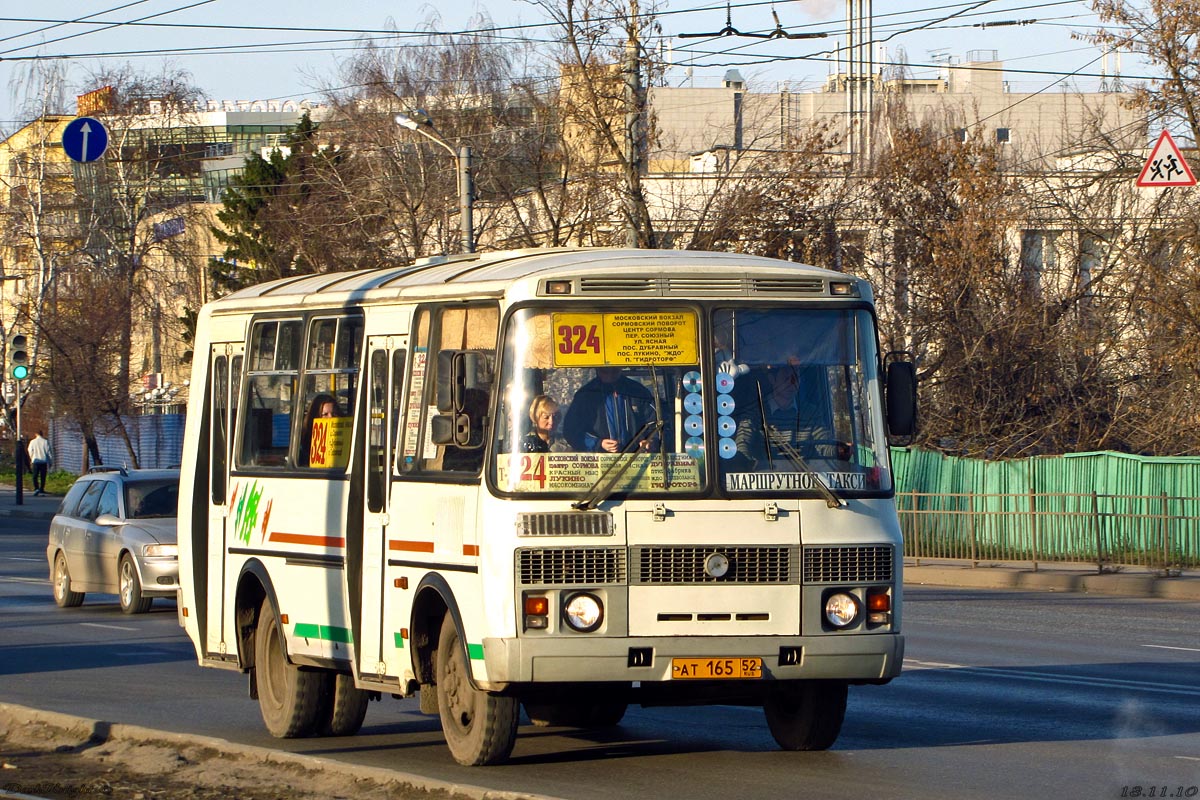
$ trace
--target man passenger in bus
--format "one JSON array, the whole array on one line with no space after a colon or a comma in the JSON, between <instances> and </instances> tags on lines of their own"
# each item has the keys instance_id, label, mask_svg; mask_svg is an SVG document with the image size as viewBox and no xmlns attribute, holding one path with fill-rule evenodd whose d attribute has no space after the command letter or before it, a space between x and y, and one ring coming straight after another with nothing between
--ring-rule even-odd
<instances>
[{"instance_id":1,"label":"man passenger in bus","mask_svg":"<svg viewBox=\"0 0 1200 800\"><path fill-rule=\"evenodd\" d=\"M579 389L570 405L563 424L564 434L574 450L616 453L630 445L634 435L643 434L637 446L643 450L651 449L651 441L647 431L643 430L654 417L653 399L648 389L637 381L624 375L620 367L598 367L594 378Z\"/></svg>"},{"instance_id":2,"label":"man passenger in bus","mask_svg":"<svg viewBox=\"0 0 1200 800\"><path fill-rule=\"evenodd\" d=\"M559 418L559 405L556 400L545 394L540 394L534 397L529 409L529 417L534 427L523 437L519 444L519 452L534 453L558 452L567 449L567 445L556 433L557 422Z\"/></svg>"}]
</instances>

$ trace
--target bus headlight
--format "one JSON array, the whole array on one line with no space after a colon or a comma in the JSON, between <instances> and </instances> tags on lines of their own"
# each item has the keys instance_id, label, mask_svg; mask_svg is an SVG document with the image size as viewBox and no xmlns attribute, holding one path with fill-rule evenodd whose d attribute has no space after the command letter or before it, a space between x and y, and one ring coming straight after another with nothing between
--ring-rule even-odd
<instances>
[{"instance_id":1,"label":"bus headlight","mask_svg":"<svg viewBox=\"0 0 1200 800\"><path fill-rule=\"evenodd\" d=\"M857 619L859 612L859 604L851 594L840 592L831 595L826 599L824 608L825 616L830 625L836 628L844 628L850 625Z\"/></svg>"},{"instance_id":2,"label":"bus headlight","mask_svg":"<svg viewBox=\"0 0 1200 800\"><path fill-rule=\"evenodd\" d=\"M591 632L599 628L603 620L603 606L599 598L589 593L581 592L572 595L567 598L563 606L563 617L568 626L573 630L579 632Z\"/></svg>"}]
</instances>

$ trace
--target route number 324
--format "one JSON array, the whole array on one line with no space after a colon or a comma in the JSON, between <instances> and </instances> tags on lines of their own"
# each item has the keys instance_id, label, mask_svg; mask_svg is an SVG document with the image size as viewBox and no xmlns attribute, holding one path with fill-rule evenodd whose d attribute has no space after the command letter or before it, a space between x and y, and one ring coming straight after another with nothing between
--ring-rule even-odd
<instances>
[{"instance_id":1,"label":"route number 324","mask_svg":"<svg viewBox=\"0 0 1200 800\"><path fill-rule=\"evenodd\" d=\"M574 325L564 325L557 327L558 351L563 355L580 354L599 354L601 350L601 344L596 325L585 326L580 324Z\"/></svg>"}]
</instances>

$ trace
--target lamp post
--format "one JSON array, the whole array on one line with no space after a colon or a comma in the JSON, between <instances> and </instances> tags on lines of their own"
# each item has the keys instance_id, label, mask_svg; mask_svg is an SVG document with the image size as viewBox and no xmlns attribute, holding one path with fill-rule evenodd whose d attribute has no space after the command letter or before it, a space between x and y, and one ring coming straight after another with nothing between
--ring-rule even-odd
<instances>
[{"instance_id":1,"label":"lamp post","mask_svg":"<svg viewBox=\"0 0 1200 800\"><path fill-rule=\"evenodd\" d=\"M395 123L405 128L419 133L444 148L455 158L460 211L462 246L465 253L475 253L473 222L474 187L472 172L472 154L469 146L461 146L457 149L434 127L432 119L424 111L416 110L411 116L403 113L396 114L394 118Z\"/></svg>"}]
</instances>

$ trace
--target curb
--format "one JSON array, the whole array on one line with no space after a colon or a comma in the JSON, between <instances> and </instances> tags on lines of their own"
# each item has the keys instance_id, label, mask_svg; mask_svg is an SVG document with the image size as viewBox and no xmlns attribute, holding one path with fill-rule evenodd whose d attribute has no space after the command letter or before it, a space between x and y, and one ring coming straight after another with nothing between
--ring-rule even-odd
<instances>
[{"instance_id":1,"label":"curb","mask_svg":"<svg viewBox=\"0 0 1200 800\"><path fill-rule=\"evenodd\" d=\"M291 753L258 746L240 744L219 738L162 731L135 725L96 720L8 703L0 703L0 723L7 718L17 725L41 724L78 735L84 741L102 742L122 740L127 742L208 748L226 757L250 759L258 763L290 765L345 777L349 780L370 780L383 786L391 784L409 787L416 791L429 793L442 792L454 798L467 798L471 800L557 800L550 796L490 789L473 785L447 782L384 768L355 765L327 758Z\"/></svg>"},{"instance_id":2,"label":"curb","mask_svg":"<svg viewBox=\"0 0 1200 800\"><path fill-rule=\"evenodd\" d=\"M1048 570L1039 570L999 567L974 568L956 565L937 565L917 566L906 564L904 568L904 584L1037 590L1055 592L1074 592L1123 596L1138 596L1200 603L1200 580L1194 577L1165 578L1149 574L1102 574Z\"/></svg>"}]
</instances>

